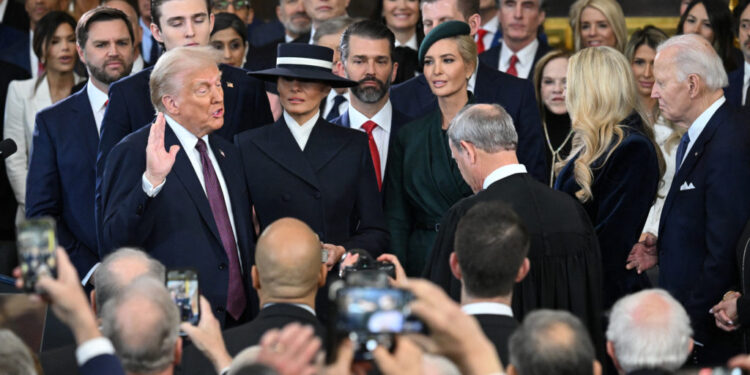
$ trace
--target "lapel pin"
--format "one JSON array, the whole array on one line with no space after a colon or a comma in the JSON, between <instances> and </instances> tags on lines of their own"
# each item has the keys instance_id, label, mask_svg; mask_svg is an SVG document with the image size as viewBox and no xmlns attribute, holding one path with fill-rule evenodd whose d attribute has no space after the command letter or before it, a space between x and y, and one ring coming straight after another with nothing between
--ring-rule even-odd
<instances>
[{"instance_id":1,"label":"lapel pin","mask_svg":"<svg viewBox=\"0 0 750 375\"><path fill-rule=\"evenodd\" d=\"M234 88L234 84L231 82L227 82L227 87L232 88Z\"/></svg>"},{"instance_id":2,"label":"lapel pin","mask_svg":"<svg viewBox=\"0 0 750 375\"><path fill-rule=\"evenodd\" d=\"M222 158L226 157L225 156L225 155L223 151L224 150L219 149L219 152Z\"/></svg>"}]
</instances>

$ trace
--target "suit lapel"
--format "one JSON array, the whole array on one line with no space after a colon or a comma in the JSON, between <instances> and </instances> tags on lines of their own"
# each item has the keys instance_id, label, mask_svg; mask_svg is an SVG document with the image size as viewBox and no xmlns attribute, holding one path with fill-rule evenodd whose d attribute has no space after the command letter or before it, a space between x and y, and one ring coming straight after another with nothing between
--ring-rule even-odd
<instances>
[{"instance_id":1,"label":"suit lapel","mask_svg":"<svg viewBox=\"0 0 750 375\"><path fill-rule=\"evenodd\" d=\"M183 185L196 206L201 216L219 243L222 243L206 194L186 153L184 147L181 147L178 153L172 170ZM168 150L173 145L181 145L177 137L167 124L165 131L165 149Z\"/></svg>"},{"instance_id":2,"label":"suit lapel","mask_svg":"<svg viewBox=\"0 0 750 375\"><path fill-rule=\"evenodd\" d=\"M73 112L74 120L72 125L79 127L80 135L83 139L83 143L86 150L86 154L93 166L96 162L96 155L98 146L99 136L98 132L96 128L96 124L87 92L86 85L77 93L73 99L75 101L73 106L71 106Z\"/></svg>"},{"instance_id":3,"label":"suit lapel","mask_svg":"<svg viewBox=\"0 0 750 375\"><path fill-rule=\"evenodd\" d=\"M277 122L268 129L266 138L259 137L251 140L258 148L281 166L316 188L320 185L318 179L310 165L306 155L301 151L293 136L288 128L282 115ZM308 140L307 147L310 145L310 140Z\"/></svg>"},{"instance_id":4,"label":"suit lapel","mask_svg":"<svg viewBox=\"0 0 750 375\"><path fill-rule=\"evenodd\" d=\"M338 136L335 131L335 126L327 122L320 117L312 130L304 151L304 155L312 167L314 171L318 171L326 165L349 141Z\"/></svg>"},{"instance_id":5,"label":"suit lapel","mask_svg":"<svg viewBox=\"0 0 750 375\"><path fill-rule=\"evenodd\" d=\"M725 102L716 112L709 121L685 157L683 162L677 171L665 201L662 214L662 218L666 216L671 208L675 195L683 184L702 156L706 145L709 143L714 133L720 124L725 120L728 115L728 103Z\"/></svg>"}]
</instances>

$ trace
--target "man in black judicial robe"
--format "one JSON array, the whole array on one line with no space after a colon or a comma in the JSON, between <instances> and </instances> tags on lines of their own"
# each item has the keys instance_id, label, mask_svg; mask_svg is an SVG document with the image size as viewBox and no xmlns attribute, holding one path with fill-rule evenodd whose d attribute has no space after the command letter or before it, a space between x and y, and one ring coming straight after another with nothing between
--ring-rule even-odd
<instances>
[{"instance_id":1,"label":"man in black judicial robe","mask_svg":"<svg viewBox=\"0 0 750 375\"><path fill-rule=\"evenodd\" d=\"M541 308L567 310L574 314L587 326L601 360L603 356L602 313L602 289L601 258L597 238L591 223L581 205L568 195L555 191L534 179L516 157L517 135L510 116L497 104L476 104L465 107L453 120L448 130L449 145L462 175L475 194L460 201L449 210L443 219L423 276L440 286L457 301L460 297L461 285L451 272L449 260L454 249L454 234L459 221L470 208L481 203L499 201L507 203L520 217L530 237L529 261L531 266L528 275L514 287L512 304L514 317L520 321L529 311Z\"/></svg>"}]
</instances>

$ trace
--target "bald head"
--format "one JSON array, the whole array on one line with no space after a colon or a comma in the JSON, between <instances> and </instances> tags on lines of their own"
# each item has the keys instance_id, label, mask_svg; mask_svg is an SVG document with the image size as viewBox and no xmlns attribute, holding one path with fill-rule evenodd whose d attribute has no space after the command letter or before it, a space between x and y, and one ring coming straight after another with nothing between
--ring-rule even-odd
<instances>
[{"instance_id":1,"label":"bald head","mask_svg":"<svg viewBox=\"0 0 750 375\"><path fill-rule=\"evenodd\" d=\"M322 247L318 236L302 221L291 218L283 218L274 222L265 229L258 240L256 247L254 273L254 285L261 295L261 299L267 298L278 299L294 299L314 296L317 290L322 266Z\"/></svg>"},{"instance_id":2,"label":"bald head","mask_svg":"<svg viewBox=\"0 0 750 375\"><path fill-rule=\"evenodd\" d=\"M612 308L609 325L607 329L608 351L620 368L627 372L645 368L655 368L667 371L674 371L681 367L692 348L692 331L689 318L682 305L665 291L658 289L650 289L621 298Z\"/></svg>"}]
</instances>

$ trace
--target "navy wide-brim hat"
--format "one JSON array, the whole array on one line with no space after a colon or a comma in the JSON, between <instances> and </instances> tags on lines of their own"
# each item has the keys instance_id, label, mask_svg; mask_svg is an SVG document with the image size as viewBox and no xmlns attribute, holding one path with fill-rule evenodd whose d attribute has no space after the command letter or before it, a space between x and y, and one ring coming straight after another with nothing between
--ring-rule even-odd
<instances>
[{"instance_id":1,"label":"navy wide-brim hat","mask_svg":"<svg viewBox=\"0 0 750 375\"><path fill-rule=\"evenodd\" d=\"M317 81L325 83L335 88L356 86L358 83L348 79L340 77L332 73L333 63L333 50L329 48L321 46L298 43L283 43L278 45L277 50L276 68L267 69L248 73L249 75L268 82L276 83L278 77L296 78L302 80Z\"/></svg>"},{"instance_id":2,"label":"navy wide-brim hat","mask_svg":"<svg viewBox=\"0 0 750 375\"><path fill-rule=\"evenodd\" d=\"M420 46L418 53L418 60L420 65L423 65L426 53L433 44L438 41L447 38L462 35L470 35L471 29L467 23L460 21L453 20L449 21L446 21L433 28L424 38Z\"/></svg>"}]
</instances>

